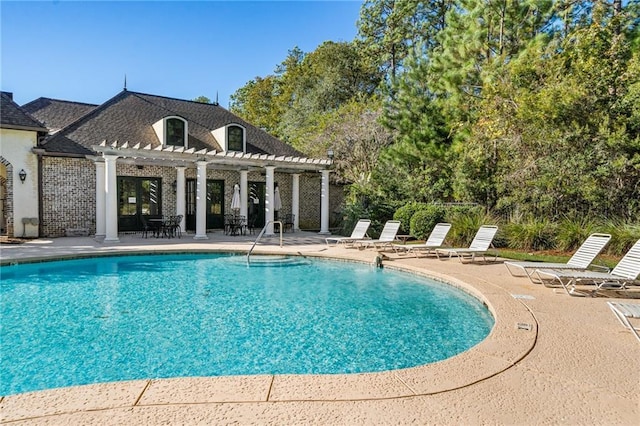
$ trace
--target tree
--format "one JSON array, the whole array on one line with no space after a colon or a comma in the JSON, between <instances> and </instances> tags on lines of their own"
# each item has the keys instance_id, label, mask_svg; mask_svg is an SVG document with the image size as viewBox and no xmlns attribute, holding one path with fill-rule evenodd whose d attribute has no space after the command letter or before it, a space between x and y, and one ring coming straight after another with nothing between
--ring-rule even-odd
<instances>
[{"instance_id":1,"label":"tree","mask_svg":"<svg viewBox=\"0 0 640 426\"><path fill-rule=\"evenodd\" d=\"M280 119L283 109L278 100L278 78L272 75L264 78L258 77L250 81L230 96L231 102L230 111L244 118L245 120L277 137L280 137L279 130Z\"/></svg>"},{"instance_id":2,"label":"tree","mask_svg":"<svg viewBox=\"0 0 640 426\"><path fill-rule=\"evenodd\" d=\"M365 99L373 95L380 82L380 74L378 70L369 66L353 43L324 42L313 52L305 54L296 48L289 52L288 56L276 69L276 74L265 78L256 78L232 95L232 111L264 128L304 152L312 152L314 136L323 130L319 125L324 115L333 113L343 105L359 97Z\"/></svg>"},{"instance_id":3,"label":"tree","mask_svg":"<svg viewBox=\"0 0 640 426\"><path fill-rule=\"evenodd\" d=\"M325 114L319 124L320 130L311 140L309 146L313 147L311 154L321 157L331 148L334 153L334 171L339 182L351 184L353 189L358 191L369 185L372 174L377 165L379 153L393 142L393 134L380 123L381 109L380 100L376 98L366 99L354 99L344 104L334 111Z\"/></svg>"},{"instance_id":4,"label":"tree","mask_svg":"<svg viewBox=\"0 0 640 426\"><path fill-rule=\"evenodd\" d=\"M432 55L434 72L439 76L433 80L433 89L444 93L454 101L452 109L460 108L465 111L469 106L463 104L475 102L481 95L485 82L490 82L494 70L507 63L548 26L552 17L552 4L550 0L500 1L488 2L481 0L460 0L457 7L449 11L446 28L439 34L440 47Z\"/></svg>"},{"instance_id":5,"label":"tree","mask_svg":"<svg viewBox=\"0 0 640 426\"><path fill-rule=\"evenodd\" d=\"M569 32L558 33L551 43L539 42L531 45L503 68L494 85L485 87L471 135L467 140L458 166L458 189L477 199L485 192L488 203L507 213L517 212L542 217L558 218L563 215L606 215L612 217L631 217L638 214L640 194L640 136L637 118L638 93L632 89L640 85L637 54L625 33L617 33L624 15L601 3L594 6L591 19L585 20L585 26L573 26ZM487 164L496 165L487 173Z\"/></svg>"},{"instance_id":6,"label":"tree","mask_svg":"<svg viewBox=\"0 0 640 426\"><path fill-rule=\"evenodd\" d=\"M212 103L210 99L208 97L204 96L199 96L192 100L195 102L203 103L207 104L211 104Z\"/></svg>"},{"instance_id":7,"label":"tree","mask_svg":"<svg viewBox=\"0 0 640 426\"><path fill-rule=\"evenodd\" d=\"M395 86L396 97L387 99L383 123L397 135L394 145L388 148L380 158L381 167L395 171L392 178L386 177L387 173L380 174L383 179L380 185L392 183L394 188L391 192L400 199L422 202L435 201L451 201L451 171L450 162L451 130L445 120L439 101L429 88L430 72L428 58L412 56L407 61L407 67Z\"/></svg>"},{"instance_id":8,"label":"tree","mask_svg":"<svg viewBox=\"0 0 640 426\"><path fill-rule=\"evenodd\" d=\"M390 83L394 81L403 68L405 59L412 54L425 53L431 50L437 43L436 36L445 26L445 17L448 11L455 4L454 0L421 1L415 0L367 0L362 6L358 23L358 41L369 58L376 58L376 65L382 69Z\"/></svg>"},{"instance_id":9,"label":"tree","mask_svg":"<svg viewBox=\"0 0 640 426\"><path fill-rule=\"evenodd\" d=\"M286 73L287 84L283 86L283 92L289 96L287 109L282 116L280 131L288 136L291 144L307 153L309 142L319 130L317 125L322 115L336 111L341 106L360 96L366 98L373 95L380 81L380 75L378 71L369 67L353 43L345 43L325 42L314 51L306 55L293 74Z\"/></svg>"}]
</instances>

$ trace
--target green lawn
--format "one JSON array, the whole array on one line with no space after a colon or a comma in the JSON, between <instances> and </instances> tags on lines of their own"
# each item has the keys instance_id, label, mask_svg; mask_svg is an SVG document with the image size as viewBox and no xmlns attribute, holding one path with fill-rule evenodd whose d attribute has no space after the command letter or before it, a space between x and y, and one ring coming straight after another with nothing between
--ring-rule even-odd
<instances>
[{"instance_id":1,"label":"green lawn","mask_svg":"<svg viewBox=\"0 0 640 426\"><path fill-rule=\"evenodd\" d=\"M522 250L516 250L504 248L495 249L499 253L499 257L521 261L536 261L543 262L564 263L568 261L573 254L574 253L550 252L534 252ZM611 269L614 268L620 259L619 257L601 254L595 259L594 264L605 266ZM407 242L407 244L424 244L424 241L414 240Z\"/></svg>"},{"instance_id":2,"label":"green lawn","mask_svg":"<svg viewBox=\"0 0 640 426\"><path fill-rule=\"evenodd\" d=\"M500 257L523 261L535 261L546 262L563 263L569 260L573 253L558 253L536 252L520 251L503 248L498 249ZM593 263L598 265L602 265L611 268L615 267L619 260L619 258L609 256L599 255Z\"/></svg>"}]
</instances>

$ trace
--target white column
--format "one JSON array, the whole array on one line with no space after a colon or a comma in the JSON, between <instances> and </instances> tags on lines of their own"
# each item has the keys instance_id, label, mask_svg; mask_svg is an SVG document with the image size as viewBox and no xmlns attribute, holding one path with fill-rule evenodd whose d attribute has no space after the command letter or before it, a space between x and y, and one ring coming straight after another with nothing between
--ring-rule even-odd
<instances>
[{"instance_id":1,"label":"white column","mask_svg":"<svg viewBox=\"0 0 640 426\"><path fill-rule=\"evenodd\" d=\"M320 234L330 234L329 229L329 176L330 170L322 170L321 187L321 225Z\"/></svg>"},{"instance_id":2,"label":"white column","mask_svg":"<svg viewBox=\"0 0 640 426\"><path fill-rule=\"evenodd\" d=\"M99 158L94 161L96 169L96 200L95 204L96 212L96 229L95 238L104 238L106 234L106 206L105 208L106 200L106 195L105 182L106 176L104 158Z\"/></svg>"},{"instance_id":3,"label":"white column","mask_svg":"<svg viewBox=\"0 0 640 426\"><path fill-rule=\"evenodd\" d=\"M176 169L176 215L182 215L182 219L180 225L181 230L185 230L186 203L185 190L185 166L177 166Z\"/></svg>"},{"instance_id":4,"label":"white column","mask_svg":"<svg viewBox=\"0 0 640 426\"><path fill-rule=\"evenodd\" d=\"M248 221L247 211L248 199L248 170L240 170L240 198L241 202L240 215L245 217Z\"/></svg>"},{"instance_id":5,"label":"white column","mask_svg":"<svg viewBox=\"0 0 640 426\"><path fill-rule=\"evenodd\" d=\"M265 211L265 219L268 224L266 230L265 235L270 236L274 235L274 225L273 227L274 213L273 205L274 197L274 174L275 166L266 166L266 188Z\"/></svg>"},{"instance_id":6,"label":"white column","mask_svg":"<svg viewBox=\"0 0 640 426\"><path fill-rule=\"evenodd\" d=\"M118 155L104 154L106 166L105 187L105 201L106 211L105 234L104 242L119 242L118 233L118 210L117 187L116 162Z\"/></svg>"},{"instance_id":7,"label":"white column","mask_svg":"<svg viewBox=\"0 0 640 426\"><path fill-rule=\"evenodd\" d=\"M205 161L197 161L197 175L196 198L196 234L193 239L208 239L206 232L206 168L208 163Z\"/></svg>"},{"instance_id":8,"label":"white column","mask_svg":"<svg viewBox=\"0 0 640 426\"><path fill-rule=\"evenodd\" d=\"M300 174L292 174L292 207L291 212L294 216L294 221L293 228L294 232L299 230L299 180Z\"/></svg>"}]
</instances>

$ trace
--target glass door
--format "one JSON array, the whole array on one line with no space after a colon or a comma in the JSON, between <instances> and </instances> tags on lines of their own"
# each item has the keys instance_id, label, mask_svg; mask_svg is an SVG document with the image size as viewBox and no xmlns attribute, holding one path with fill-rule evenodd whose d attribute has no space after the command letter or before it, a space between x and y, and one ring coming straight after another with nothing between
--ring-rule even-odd
<instances>
[{"instance_id":1,"label":"glass door","mask_svg":"<svg viewBox=\"0 0 640 426\"><path fill-rule=\"evenodd\" d=\"M263 228L265 224L265 209L266 187L266 182L248 182L248 206L247 210L248 214L248 224L250 228L259 229Z\"/></svg>"},{"instance_id":2,"label":"glass door","mask_svg":"<svg viewBox=\"0 0 640 426\"><path fill-rule=\"evenodd\" d=\"M224 226L224 180L207 180L206 203L206 229L222 229ZM195 231L196 225L196 193L197 183L195 179L187 179L186 184L186 230Z\"/></svg>"},{"instance_id":3,"label":"glass door","mask_svg":"<svg viewBox=\"0 0 640 426\"><path fill-rule=\"evenodd\" d=\"M207 180L207 229L222 229L224 226L224 180Z\"/></svg>"},{"instance_id":4,"label":"glass door","mask_svg":"<svg viewBox=\"0 0 640 426\"><path fill-rule=\"evenodd\" d=\"M125 177L118 177L118 227L119 231L138 231L142 230L142 216L161 216L161 179L155 178Z\"/></svg>"}]
</instances>

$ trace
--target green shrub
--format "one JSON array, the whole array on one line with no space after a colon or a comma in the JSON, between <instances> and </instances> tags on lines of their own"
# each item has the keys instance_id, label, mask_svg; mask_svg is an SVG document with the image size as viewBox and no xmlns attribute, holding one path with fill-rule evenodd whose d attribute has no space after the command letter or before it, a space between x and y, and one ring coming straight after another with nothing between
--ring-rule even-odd
<instances>
[{"instance_id":1,"label":"green shrub","mask_svg":"<svg viewBox=\"0 0 640 426\"><path fill-rule=\"evenodd\" d=\"M594 220L586 218L569 218L567 217L562 220L558 226L558 230L556 238L557 240L556 249L563 251L576 251L589 235L595 232L603 232L602 229L598 231L598 226Z\"/></svg>"},{"instance_id":2,"label":"green shrub","mask_svg":"<svg viewBox=\"0 0 640 426\"><path fill-rule=\"evenodd\" d=\"M395 208L384 202L381 197L370 196L361 197L357 202L345 205L343 226L341 231L341 235L350 235L359 219L367 218L371 220L371 224L367 234L373 238L377 238L387 220L392 219Z\"/></svg>"},{"instance_id":3,"label":"green shrub","mask_svg":"<svg viewBox=\"0 0 640 426\"><path fill-rule=\"evenodd\" d=\"M504 236L508 247L513 249L536 250L546 250L555 248L556 244L556 226L547 219L540 219L530 218L529 220L519 223L515 222L507 224L504 228Z\"/></svg>"},{"instance_id":4,"label":"green shrub","mask_svg":"<svg viewBox=\"0 0 640 426\"><path fill-rule=\"evenodd\" d=\"M452 224L452 227L447 235L447 239L451 245L459 247L465 247L469 245L475 236L481 225L495 225L500 222L490 214L484 212L482 208L474 207L470 208L457 208L448 210L444 220ZM505 245L504 240L503 233L500 227L493 244L497 247L501 247Z\"/></svg>"},{"instance_id":5,"label":"green shrub","mask_svg":"<svg viewBox=\"0 0 640 426\"><path fill-rule=\"evenodd\" d=\"M419 239L426 239L436 224L443 221L445 216L445 210L443 207L435 205L427 205L415 212L411 218L410 223L410 234Z\"/></svg>"},{"instance_id":6,"label":"green shrub","mask_svg":"<svg viewBox=\"0 0 640 426\"><path fill-rule=\"evenodd\" d=\"M470 215L475 216L482 216L486 213L483 207L479 205L450 205L446 207L446 218L461 216L461 215L468 216Z\"/></svg>"},{"instance_id":7,"label":"green shrub","mask_svg":"<svg viewBox=\"0 0 640 426\"><path fill-rule=\"evenodd\" d=\"M393 216L393 220L398 220L402 223L398 234L410 234L416 236L411 232L410 225L412 216L419 210L424 209L427 205L423 203L411 202L399 208L395 212Z\"/></svg>"},{"instance_id":8,"label":"green shrub","mask_svg":"<svg viewBox=\"0 0 640 426\"><path fill-rule=\"evenodd\" d=\"M603 226L604 232L613 235L605 250L609 254L617 256L622 256L627 253L630 249L640 238L640 224L629 224L619 221L610 221Z\"/></svg>"}]
</instances>

